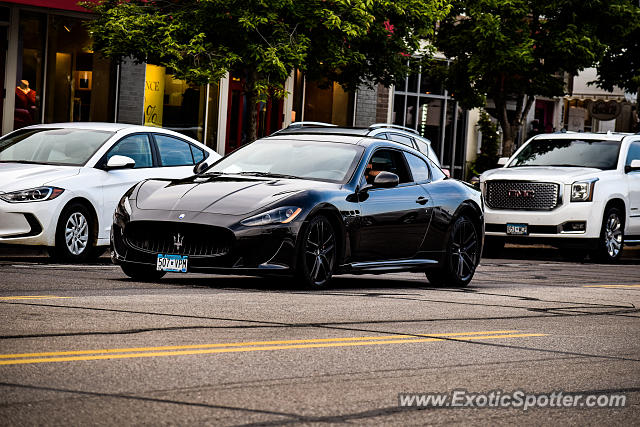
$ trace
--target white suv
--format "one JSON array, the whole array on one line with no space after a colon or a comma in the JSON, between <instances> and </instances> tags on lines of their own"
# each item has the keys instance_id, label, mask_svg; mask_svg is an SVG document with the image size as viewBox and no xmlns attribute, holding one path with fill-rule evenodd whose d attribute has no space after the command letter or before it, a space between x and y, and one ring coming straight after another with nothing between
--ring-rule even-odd
<instances>
[{"instance_id":1,"label":"white suv","mask_svg":"<svg viewBox=\"0 0 640 427\"><path fill-rule=\"evenodd\" d=\"M486 249L494 252L502 247L506 241L521 243L544 243L563 248L579 249L574 254L585 254L587 249L594 258L607 262L619 260L623 245L640 244L640 134L555 133L538 135L529 140L509 159L500 159L504 167L485 172L479 179L485 202Z\"/></svg>"}]
</instances>

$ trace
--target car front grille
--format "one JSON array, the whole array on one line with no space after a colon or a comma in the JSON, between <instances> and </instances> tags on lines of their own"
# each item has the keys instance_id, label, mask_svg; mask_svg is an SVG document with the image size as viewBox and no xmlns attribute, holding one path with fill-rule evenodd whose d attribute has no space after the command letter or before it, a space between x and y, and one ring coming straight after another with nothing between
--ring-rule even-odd
<instances>
[{"instance_id":1,"label":"car front grille","mask_svg":"<svg viewBox=\"0 0 640 427\"><path fill-rule=\"evenodd\" d=\"M554 183L510 181L487 181L485 184L485 201L488 207L495 209L547 210L552 210L559 204L559 185Z\"/></svg>"},{"instance_id":2,"label":"car front grille","mask_svg":"<svg viewBox=\"0 0 640 427\"><path fill-rule=\"evenodd\" d=\"M136 221L126 225L124 236L127 243L136 250L152 253L175 254L192 256L213 257L222 256L229 253L234 240L233 233L225 228L198 224L180 223L161 221Z\"/></svg>"}]
</instances>

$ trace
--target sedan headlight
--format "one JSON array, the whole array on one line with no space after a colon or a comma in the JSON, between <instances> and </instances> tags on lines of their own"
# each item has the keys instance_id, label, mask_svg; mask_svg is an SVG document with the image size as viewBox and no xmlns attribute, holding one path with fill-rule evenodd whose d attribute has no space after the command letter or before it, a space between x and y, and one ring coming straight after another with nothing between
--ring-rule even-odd
<instances>
[{"instance_id":1,"label":"sedan headlight","mask_svg":"<svg viewBox=\"0 0 640 427\"><path fill-rule=\"evenodd\" d=\"M21 203L43 201L54 199L63 193L65 189L54 187L43 186L35 188L0 194L0 199L10 203Z\"/></svg>"},{"instance_id":2,"label":"sedan headlight","mask_svg":"<svg viewBox=\"0 0 640 427\"><path fill-rule=\"evenodd\" d=\"M302 209L298 207L286 206L273 209L268 211L251 217L241 221L241 224L247 226L257 226L280 223L288 223L294 220L300 213Z\"/></svg>"},{"instance_id":3,"label":"sedan headlight","mask_svg":"<svg viewBox=\"0 0 640 427\"><path fill-rule=\"evenodd\" d=\"M589 202L593 200L593 196L595 184L598 178L589 180L574 182L571 187L571 202Z\"/></svg>"}]
</instances>

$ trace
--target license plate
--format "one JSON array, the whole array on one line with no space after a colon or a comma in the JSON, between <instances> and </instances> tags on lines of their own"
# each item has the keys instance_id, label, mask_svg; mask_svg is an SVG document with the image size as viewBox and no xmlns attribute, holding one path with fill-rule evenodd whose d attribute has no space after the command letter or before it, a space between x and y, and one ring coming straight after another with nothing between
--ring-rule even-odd
<instances>
[{"instance_id":1,"label":"license plate","mask_svg":"<svg viewBox=\"0 0 640 427\"><path fill-rule=\"evenodd\" d=\"M509 235L527 235L528 233L528 225L526 224L507 224L506 227L506 233Z\"/></svg>"},{"instance_id":2,"label":"license plate","mask_svg":"<svg viewBox=\"0 0 640 427\"><path fill-rule=\"evenodd\" d=\"M158 254L157 259L157 271L180 272L185 273L187 272L188 256L177 255L163 254Z\"/></svg>"}]
</instances>

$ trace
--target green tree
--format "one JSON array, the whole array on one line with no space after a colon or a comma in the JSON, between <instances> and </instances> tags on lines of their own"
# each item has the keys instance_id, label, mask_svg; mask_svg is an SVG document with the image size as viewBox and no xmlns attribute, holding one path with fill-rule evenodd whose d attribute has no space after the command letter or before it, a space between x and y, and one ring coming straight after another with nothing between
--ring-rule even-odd
<instances>
[{"instance_id":1,"label":"green tree","mask_svg":"<svg viewBox=\"0 0 640 427\"><path fill-rule=\"evenodd\" d=\"M564 82L566 75L577 75L579 71L597 63L606 49L607 29L626 21L624 10L627 0L453 0L451 14L441 23L437 32L435 46L453 61L448 68L434 63L431 71L443 80L463 106L468 108L485 106L487 98L493 100L496 108L488 110L499 121L503 134L503 156L512 154L515 139L527 116L536 96L556 97L565 95L566 90ZM507 103L515 103L515 110L508 111Z\"/></svg>"},{"instance_id":2,"label":"green tree","mask_svg":"<svg viewBox=\"0 0 640 427\"><path fill-rule=\"evenodd\" d=\"M363 84L392 84L408 72L406 56L417 54L429 56L431 48L420 42L432 38L437 21L448 13L448 0L127 0L103 0L98 3L85 3L97 16L89 23L96 49L111 58L133 57L136 61L163 65L172 69L176 76L199 84L216 82L229 71L246 77L245 90L248 106L271 94L283 95L282 85L293 69L300 69L311 78L322 79L325 83L338 82L347 90L352 90ZM250 107L248 140L256 139L256 110Z\"/></svg>"},{"instance_id":3,"label":"green tree","mask_svg":"<svg viewBox=\"0 0 640 427\"><path fill-rule=\"evenodd\" d=\"M616 86L624 88L627 92L640 94L640 8L637 1L628 0L627 4L620 5L621 13L627 16L626 21L616 22L609 28L603 29L608 39L608 43L604 54L597 67L598 73L597 86L610 91ZM636 111L640 114L640 95L637 99Z\"/></svg>"}]
</instances>

